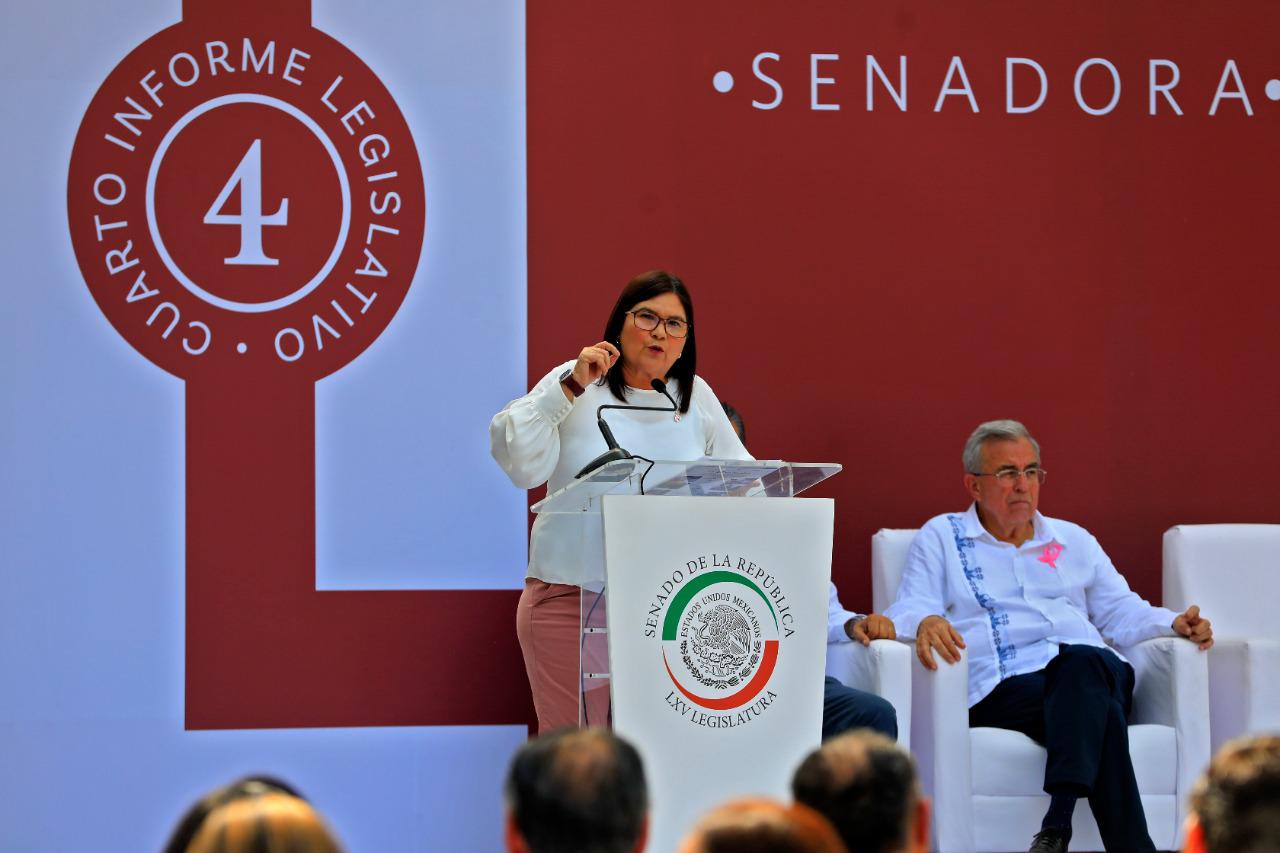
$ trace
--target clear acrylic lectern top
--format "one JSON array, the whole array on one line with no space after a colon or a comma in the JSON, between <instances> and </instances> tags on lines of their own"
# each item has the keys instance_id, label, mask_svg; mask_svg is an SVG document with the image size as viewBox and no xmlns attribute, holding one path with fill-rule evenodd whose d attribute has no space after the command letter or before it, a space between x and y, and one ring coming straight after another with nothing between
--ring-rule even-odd
<instances>
[{"instance_id":1,"label":"clear acrylic lectern top","mask_svg":"<svg viewBox=\"0 0 1280 853\"><path fill-rule=\"evenodd\" d=\"M534 513L599 512L599 498L609 494L633 494L722 497L794 497L840 472L843 466L835 463L796 463L774 460L750 460L704 459L689 461L660 460L654 462L633 458L611 462L548 496L531 507Z\"/></svg>"}]
</instances>

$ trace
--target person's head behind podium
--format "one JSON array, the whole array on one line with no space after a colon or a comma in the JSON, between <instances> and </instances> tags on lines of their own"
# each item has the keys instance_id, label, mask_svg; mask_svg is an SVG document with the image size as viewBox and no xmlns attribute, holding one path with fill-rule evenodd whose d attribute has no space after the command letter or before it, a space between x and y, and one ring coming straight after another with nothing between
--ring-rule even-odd
<instances>
[{"instance_id":1,"label":"person's head behind podium","mask_svg":"<svg viewBox=\"0 0 1280 853\"><path fill-rule=\"evenodd\" d=\"M745 423L740 413L736 408L729 403L722 400L721 403L723 409L740 441L746 447L745 428Z\"/></svg>"},{"instance_id":2,"label":"person's head behind podium","mask_svg":"<svg viewBox=\"0 0 1280 853\"><path fill-rule=\"evenodd\" d=\"M920 790L914 765L909 755L890 739L868 729L860 729L833 738L806 757L794 774L791 787L796 801L808 805L829 819L850 849L872 853L923 853L929 846L929 805Z\"/></svg>"},{"instance_id":3,"label":"person's head behind podium","mask_svg":"<svg viewBox=\"0 0 1280 853\"><path fill-rule=\"evenodd\" d=\"M507 813L505 833L508 852L519 853L630 853L644 849L648 830L648 797L642 760L634 747L608 730L597 728L563 728L530 740L515 753L504 787Z\"/></svg>"},{"instance_id":4,"label":"person's head behind podium","mask_svg":"<svg viewBox=\"0 0 1280 853\"><path fill-rule=\"evenodd\" d=\"M618 347L622 357L600 382L608 385L615 398L625 402L628 385L625 374L634 367L644 373L655 372L668 383L677 382L672 391L681 413L688 413L697 361L696 327L691 297L682 279L664 271L654 270L637 276L624 286L606 322L603 339ZM681 309L662 317L654 310L632 311L638 304L660 300L666 294L673 294ZM683 321L683 328L673 333L672 318ZM646 352L650 345L655 345L662 353Z\"/></svg>"},{"instance_id":5,"label":"person's head behind podium","mask_svg":"<svg viewBox=\"0 0 1280 853\"><path fill-rule=\"evenodd\" d=\"M1280 735L1241 738L1227 743L1215 756L1209 767L1197 782L1190 799L1184 853L1274 853L1280 849Z\"/></svg>"}]
</instances>

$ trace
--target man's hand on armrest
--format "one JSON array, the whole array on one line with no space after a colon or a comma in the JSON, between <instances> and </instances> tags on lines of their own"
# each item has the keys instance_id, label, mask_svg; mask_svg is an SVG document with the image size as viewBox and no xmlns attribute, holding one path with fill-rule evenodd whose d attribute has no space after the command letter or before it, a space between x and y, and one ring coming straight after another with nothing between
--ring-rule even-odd
<instances>
[{"instance_id":1,"label":"man's hand on armrest","mask_svg":"<svg viewBox=\"0 0 1280 853\"><path fill-rule=\"evenodd\" d=\"M879 614L870 614L849 619L845 624L845 633L853 640L860 643L864 646L868 646L872 640L881 639L896 639L896 630L891 619Z\"/></svg>"},{"instance_id":2,"label":"man's hand on armrest","mask_svg":"<svg viewBox=\"0 0 1280 853\"><path fill-rule=\"evenodd\" d=\"M930 670L937 670L937 665L932 652L935 648L944 661L954 664L960 661L959 649L965 648L965 643L962 637L943 616L931 615L922 620L917 630L916 645L917 656L925 667Z\"/></svg>"},{"instance_id":3,"label":"man's hand on armrest","mask_svg":"<svg viewBox=\"0 0 1280 853\"><path fill-rule=\"evenodd\" d=\"M1199 606L1192 605L1183 613L1178 615L1174 620L1171 627L1177 634L1198 644L1200 650L1204 651L1212 647L1213 643L1212 629L1210 621L1200 616Z\"/></svg>"}]
</instances>

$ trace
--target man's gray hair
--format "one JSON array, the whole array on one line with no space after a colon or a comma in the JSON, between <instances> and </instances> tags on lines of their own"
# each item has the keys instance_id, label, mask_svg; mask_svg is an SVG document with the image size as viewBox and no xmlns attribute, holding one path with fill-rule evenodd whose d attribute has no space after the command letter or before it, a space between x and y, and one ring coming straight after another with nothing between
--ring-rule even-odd
<instances>
[{"instance_id":1,"label":"man's gray hair","mask_svg":"<svg viewBox=\"0 0 1280 853\"><path fill-rule=\"evenodd\" d=\"M971 434L964 445L963 460L965 471L971 473L990 473L980 471L983 462L982 449L985 443L992 440L1011 440L1026 439L1031 444L1038 462L1040 455L1040 445L1021 422L1007 419L989 421L981 424Z\"/></svg>"}]
</instances>

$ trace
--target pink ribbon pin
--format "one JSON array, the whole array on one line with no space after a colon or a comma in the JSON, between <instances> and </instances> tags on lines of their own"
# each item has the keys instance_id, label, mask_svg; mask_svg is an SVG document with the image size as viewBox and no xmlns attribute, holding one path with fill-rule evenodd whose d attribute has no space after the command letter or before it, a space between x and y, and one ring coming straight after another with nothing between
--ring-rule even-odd
<instances>
[{"instance_id":1,"label":"pink ribbon pin","mask_svg":"<svg viewBox=\"0 0 1280 853\"><path fill-rule=\"evenodd\" d=\"M1050 543L1038 559L1038 561L1045 563L1050 567L1056 570L1056 561L1063 551L1063 547L1057 543Z\"/></svg>"}]
</instances>

